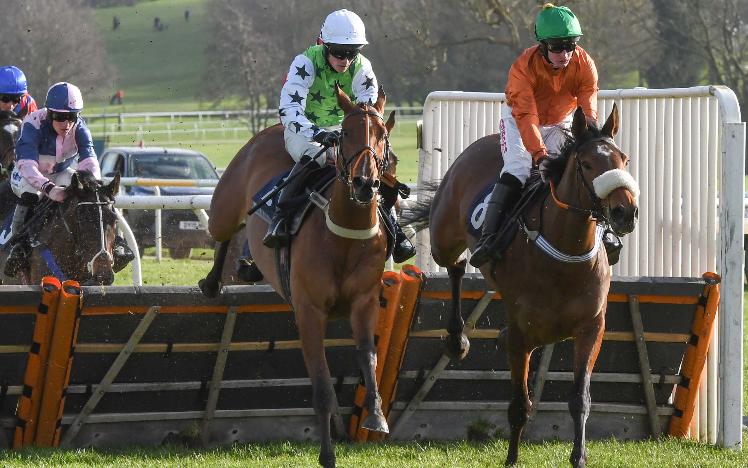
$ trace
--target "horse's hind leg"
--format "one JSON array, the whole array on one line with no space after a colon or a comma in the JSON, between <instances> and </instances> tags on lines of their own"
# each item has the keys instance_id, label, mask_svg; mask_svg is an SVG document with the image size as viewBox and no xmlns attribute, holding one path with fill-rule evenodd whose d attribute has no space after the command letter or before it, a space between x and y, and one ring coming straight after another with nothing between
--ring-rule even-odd
<instances>
[{"instance_id":1,"label":"horse's hind leg","mask_svg":"<svg viewBox=\"0 0 748 468\"><path fill-rule=\"evenodd\" d=\"M326 320L324 314L320 312L304 311L296 309L296 320L302 344L302 350L306 367L312 383L313 391L313 406L318 419L321 447L318 461L324 468L334 468L336 464L336 457L331 435L331 416L336 406L335 395L328 366L326 361L324 347L324 339L326 327Z\"/></svg>"},{"instance_id":2,"label":"horse's hind leg","mask_svg":"<svg viewBox=\"0 0 748 468\"><path fill-rule=\"evenodd\" d=\"M464 259L453 264L447 268L450 281L452 295L451 310L451 314L448 329L449 334L446 352L453 359L464 359L469 351L470 343L467 337L464 333L464 322L461 310L461 284L465 271L466 262Z\"/></svg>"},{"instance_id":3,"label":"horse's hind leg","mask_svg":"<svg viewBox=\"0 0 748 468\"><path fill-rule=\"evenodd\" d=\"M591 400L589 391L590 377L599 352L605 326L604 313L599 313L591 324L575 335L574 356L574 383L569 402L569 410L573 420L575 433L573 449L569 459L573 467L585 467L587 456L586 452L585 427L589 413Z\"/></svg>"},{"instance_id":4,"label":"horse's hind leg","mask_svg":"<svg viewBox=\"0 0 748 468\"><path fill-rule=\"evenodd\" d=\"M230 239L228 240L219 242L214 258L214 263L212 268L205 278L199 280L198 285L202 292L207 297L212 298L216 297L220 288L220 281L230 241Z\"/></svg>"},{"instance_id":5,"label":"horse's hind leg","mask_svg":"<svg viewBox=\"0 0 748 468\"><path fill-rule=\"evenodd\" d=\"M509 329L507 336L507 353L511 371L512 397L508 410L508 419L510 426L510 437L507 457L505 462L505 466L513 466L517 462L518 456L519 444L523 430L529 418L531 403L528 396L527 380L529 367L530 352L526 348L524 341L516 330Z\"/></svg>"},{"instance_id":6,"label":"horse's hind leg","mask_svg":"<svg viewBox=\"0 0 748 468\"><path fill-rule=\"evenodd\" d=\"M366 392L365 403L368 414L362 424L363 429L385 433L389 432L388 425L381 408L381 398L378 392L375 373L377 364L377 358L374 340L374 332L378 318L376 297L365 298L365 303L358 307L355 303L351 315L351 323L353 334L357 347L356 355L358 364L364 378Z\"/></svg>"}]
</instances>

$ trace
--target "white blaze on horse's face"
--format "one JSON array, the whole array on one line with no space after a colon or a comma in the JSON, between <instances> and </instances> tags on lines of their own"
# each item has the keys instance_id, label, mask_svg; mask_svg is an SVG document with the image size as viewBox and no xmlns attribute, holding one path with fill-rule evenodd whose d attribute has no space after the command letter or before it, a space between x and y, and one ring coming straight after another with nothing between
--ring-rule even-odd
<instances>
[{"instance_id":1,"label":"white blaze on horse's face","mask_svg":"<svg viewBox=\"0 0 748 468\"><path fill-rule=\"evenodd\" d=\"M8 123L2 127L4 131L11 135L14 139L18 131L18 127L14 124Z\"/></svg>"}]
</instances>

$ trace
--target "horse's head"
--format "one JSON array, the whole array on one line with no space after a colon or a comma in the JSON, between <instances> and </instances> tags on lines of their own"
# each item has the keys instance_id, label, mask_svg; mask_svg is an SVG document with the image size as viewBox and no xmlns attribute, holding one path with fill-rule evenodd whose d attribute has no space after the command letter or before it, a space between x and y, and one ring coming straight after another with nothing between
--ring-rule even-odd
<instances>
[{"instance_id":1,"label":"horse's head","mask_svg":"<svg viewBox=\"0 0 748 468\"><path fill-rule=\"evenodd\" d=\"M566 183L582 188L575 191L589 196L579 195L579 202L583 211L589 211L594 217L608 221L614 232L619 235L624 235L633 231L638 217L638 206L636 200L639 194L638 184L626 170L630 157L617 146L613 139L619 128L619 115L615 103L613 108L603 127L599 129L594 121L588 121L580 107L575 112L572 125L572 137L563 148L561 157L549 164L549 175L552 184L562 185Z\"/></svg>"},{"instance_id":2,"label":"horse's head","mask_svg":"<svg viewBox=\"0 0 748 468\"><path fill-rule=\"evenodd\" d=\"M15 154L16 142L18 138L22 123L16 114L11 111L0 111L0 172L8 169L15 160Z\"/></svg>"},{"instance_id":3,"label":"horse's head","mask_svg":"<svg viewBox=\"0 0 748 468\"><path fill-rule=\"evenodd\" d=\"M395 120L393 112L385 124L383 114L386 98L383 89L379 89L378 98L375 104L354 104L340 88L336 86L337 101L345 115L342 122L341 143L336 160L336 166L339 178L349 187L351 199L360 204L368 204L373 201L379 188L381 175L388 170L388 166L390 162L388 134L394 126Z\"/></svg>"},{"instance_id":4,"label":"horse's head","mask_svg":"<svg viewBox=\"0 0 748 468\"><path fill-rule=\"evenodd\" d=\"M99 284L110 285L114 280L112 248L116 232L116 216L113 206L115 196L119 190L120 176L118 172L111 182L105 185L95 179L91 173L84 171L74 173L70 184L66 189L67 196L62 208L62 219L74 250L74 257L69 259L70 276L82 280L82 285L94 285Z\"/></svg>"}]
</instances>

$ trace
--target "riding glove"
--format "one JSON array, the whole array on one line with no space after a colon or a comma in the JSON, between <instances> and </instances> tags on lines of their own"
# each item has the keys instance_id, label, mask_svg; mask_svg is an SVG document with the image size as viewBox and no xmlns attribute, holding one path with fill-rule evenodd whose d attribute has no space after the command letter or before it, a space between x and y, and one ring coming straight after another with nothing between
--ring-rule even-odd
<instances>
[{"instance_id":1,"label":"riding glove","mask_svg":"<svg viewBox=\"0 0 748 468\"><path fill-rule=\"evenodd\" d=\"M313 139L314 141L323 145L327 147L338 145L340 138L340 133L337 131L332 131L320 130L314 135Z\"/></svg>"}]
</instances>

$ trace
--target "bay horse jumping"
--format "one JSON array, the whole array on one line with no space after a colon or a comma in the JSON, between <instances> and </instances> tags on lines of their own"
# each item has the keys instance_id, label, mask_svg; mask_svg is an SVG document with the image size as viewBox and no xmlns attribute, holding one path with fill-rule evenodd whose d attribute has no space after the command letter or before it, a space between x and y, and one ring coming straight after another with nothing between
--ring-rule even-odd
<instances>
[{"instance_id":1,"label":"bay horse jumping","mask_svg":"<svg viewBox=\"0 0 748 468\"><path fill-rule=\"evenodd\" d=\"M13 278L2 276L2 284L39 284L43 276L52 275L62 279L74 279L84 285L111 285L114 280L112 248L116 230L116 215L113 208L114 198L119 190L120 177L119 173L106 185L96 180L90 172L81 171L73 174L70 184L65 189L67 196L64 202L58 203L46 198L38 203L31 218L24 227L36 230L32 247L30 267ZM0 273L7 257L7 249L0 248ZM8 233L3 231L0 235L0 247L8 241ZM6 210L0 214L0 220L4 220L12 211Z\"/></svg>"},{"instance_id":2,"label":"bay horse jumping","mask_svg":"<svg viewBox=\"0 0 748 468\"><path fill-rule=\"evenodd\" d=\"M13 111L0 111L0 181L7 180L8 178L16 157L15 153L16 143L21 129L22 121Z\"/></svg>"},{"instance_id":3,"label":"bay horse jumping","mask_svg":"<svg viewBox=\"0 0 748 468\"><path fill-rule=\"evenodd\" d=\"M282 126L276 125L259 133L239 151L222 176L212 198L209 229L213 237L223 245L217 251L214 269L201 284L203 292L207 281L217 281L225 259L225 247L246 218L245 231L254 260L268 282L292 307L299 332L304 360L313 388L313 404L320 428L321 446L319 462L323 467L335 467L336 459L330 430L331 416L338 407L325 354L324 341L328 319L349 317L356 347L357 360L365 381L367 417L362 426L373 431L388 432L375 379L376 353L374 339L387 245L385 228L379 219L377 190L382 176L388 168L388 135L395 123L393 112L385 124L382 114L386 98L381 89L375 104L355 104L336 86L337 103L344 113L341 144L337 149L335 161L336 178L323 195L329 202L323 210L315 208L308 215L290 247L290 297L286 297L276 265L274 249L264 247L262 240L268 224L257 216L246 216L253 195L274 178L290 168L293 162L285 149Z\"/></svg>"},{"instance_id":4,"label":"bay horse jumping","mask_svg":"<svg viewBox=\"0 0 748 468\"><path fill-rule=\"evenodd\" d=\"M610 270L605 250L601 245L602 228L598 223L607 223L616 234L625 235L634 229L638 215L636 183L625 170L630 158L612 141L619 128L618 112L615 106L601 130L594 121L587 121L580 107L574 114L570 137L561 154L549 167L550 191L528 202L516 226L509 226L518 233L497 263L483 265L480 269L488 285L501 293L507 311L505 345L511 371L513 394L508 410L510 437L506 466L517 462L520 437L529 417L530 405L527 382L530 356L536 348L570 338L574 339L574 381L569 406L575 429L574 444L570 459L575 468L586 464L585 425L590 409L590 376L599 352L604 329L610 278ZM480 139L465 149L446 173L432 199L418 204L407 217L421 227L429 223L432 256L439 265L447 268L452 286L452 300L447 351L453 358L464 358L469 348L460 306L460 289L466 261L460 258L467 247L474 248L477 239L468 233L467 226L472 203L485 187L492 183L502 166L498 137L494 134Z\"/></svg>"}]
</instances>

